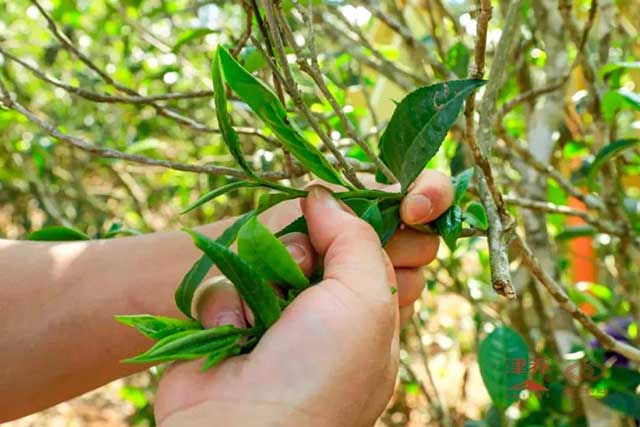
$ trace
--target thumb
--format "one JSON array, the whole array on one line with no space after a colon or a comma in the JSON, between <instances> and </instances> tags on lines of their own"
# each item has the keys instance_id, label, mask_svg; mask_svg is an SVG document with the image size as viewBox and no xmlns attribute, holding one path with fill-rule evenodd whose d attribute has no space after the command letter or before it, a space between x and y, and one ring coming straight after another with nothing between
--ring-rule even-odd
<instances>
[{"instance_id":1,"label":"thumb","mask_svg":"<svg viewBox=\"0 0 640 427\"><path fill-rule=\"evenodd\" d=\"M395 303L390 287L395 285L395 277L392 266L382 248L379 240L373 229L364 221L353 214L350 209L337 200L324 187L314 185L301 205L308 225L310 240L315 249L324 259L324 280L332 279L340 282L367 301L373 300Z\"/></svg>"}]
</instances>

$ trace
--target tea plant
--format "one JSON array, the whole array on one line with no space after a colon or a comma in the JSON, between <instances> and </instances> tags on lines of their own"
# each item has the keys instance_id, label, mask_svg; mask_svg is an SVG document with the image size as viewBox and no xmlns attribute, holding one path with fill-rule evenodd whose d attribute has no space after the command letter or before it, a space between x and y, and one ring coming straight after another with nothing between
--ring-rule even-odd
<instances>
[{"instance_id":1,"label":"tea plant","mask_svg":"<svg viewBox=\"0 0 640 427\"><path fill-rule=\"evenodd\" d=\"M146 352L126 361L143 363L206 358L203 369L211 368L228 357L250 351L296 296L312 285L276 236L296 231L305 232L307 228L304 217L300 217L274 235L258 221L257 215L280 202L306 196L306 191L277 184L259 177L245 160L229 114L225 82L279 138L285 148L309 171L330 183L344 186L347 190L334 193L360 217L370 224L384 245L400 225L400 202L408 187L436 153L462 107L465 99L485 82L481 80L456 80L417 89L399 103L380 141L380 158L401 183L401 191L397 193L361 188L347 181L330 163L320 150L306 140L287 117L287 111L270 88L242 67L224 47L218 47L211 67L217 117L226 146L247 176L246 180L232 181L202 196L184 211L189 212L222 195L243 187L255 188L262 187L276 191L262 195L256 208L240 217L216 240L192 230L187 229L197 247L204 253L185 276L175 294L176 306L191 319L193 299L196 290L213 265L232 282L255 316L255 325L245 330L227 326L203 330L199 322L146 315L117 317L119 321L159 341ZM463 231L463 222L484 230L488 227L482 205L472 203L464 213L458 204L470 183L472 169L460 174L455 181L455 204L436 221L432 228L438 231L452 250ZM287 297L281 299L269 284L281 285ZM239 253L232 252L228 247L237 239Z\"/></svg>"}]
</instances>

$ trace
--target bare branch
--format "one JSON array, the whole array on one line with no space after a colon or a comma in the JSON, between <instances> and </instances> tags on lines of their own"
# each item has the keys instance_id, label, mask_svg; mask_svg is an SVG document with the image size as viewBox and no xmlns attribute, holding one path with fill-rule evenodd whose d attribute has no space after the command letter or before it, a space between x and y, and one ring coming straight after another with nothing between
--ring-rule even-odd
<instances>
[{"instance_id":1,"label":"bare branch","mask_svg":"<svg viewBox=\"0 0 640 427\"><path fill-rule=\"evenodd\" d=\"M354 169L345 159L343 155L337 148L331 139L320 127L317 121L303 99L288 63L288 62L275 13L275 7L271 0L262 0L269 30L273 40L274 46L284 77L284 85L287 91L293 100L297 108L304 116L314 130L321 139L324 145L328 147L344 171L347 178L356 188L365 188L358 178Z\"/></svg>"},{"instance_id":2,"label":"bare branch","mask_svg":"<svg viewBox=\"0 0 640 427\"><path fill-rule=\"evenodd\" d=\"M562 309L568 313L586 329L597 338L604 348L618 353L635 362L640 362L640 350L617 340L597 326L593 320L582 311L571 301L562 287L546 272L535 258L527 245L519 236L515 236L513 245L520 254L524 265L529 269L532 274L545 288L556 301Z\"/></svg>"},{"instance_id":3,"label":"bare branch","mask_svg":"<svg viewBox=\"0 0 640 427\"><path fill-rule=\"evenodd\" d=\"M481 146L476 138L474 127L475 91L467 100L465 111L466 124L465 137L473 155L476 165L476 177L480 198L487 213L489 224L488 239L493 289L499 294L511 299L517 297L511 281L508 253L508 235L514 224L507 212L501 195L495 186L492 169L485 152L491 145L493 116L495 115L495 104L498 93L504 82L507 58L512 48L519 30L519 17L522 0L517 0L510 4L505 21L505 25L491 70L491 78L482 100L480 126L478 130ZM487 30L492 11L490 0L480 0L480 14L478 21L474 68L471 74L472 78L481 78L484 74Z\"/></svg>"},{"instance_id":4,"label":"bare branch","mask_svg":"<svg viewBox=\"0 0 640 427\"><path fill-rule=\"evenodd\" d=\"M282 15L282 13L278 13L278 17L280 25L289 44L294 50L296 54L300 68L312 78L321 92L327 100L338 117L346 131L347 135L355 141L362 149L368 157L377 167L387 179L394 183L399 182L393 173L381 160L373 151L366 141L361 137L345 114L326 84L318 63L313 41L309 40L311 56L310 57L311 64L305 59L303 53L300 48L296 43L291 29ZM312 29L311 17L308 17L302 10L303 17ZM310 38L314 32L310 30Z\"/></svg>"},{"instance_id":5,"label":"bare branch","mask_svg":"<svg viewBox=\"0 0 640 427\"><path fill-rule=\"evenodd\" d=\"M451 75L448 69L435 59L425 45L412 34L406 27L402 25L393 18L385 13L375 2L369 3L368 2L367 7L372 14L400 36L405 44L414 52L418 54L424 61L427 64L440 75L447 77Z\"/></svg>"}]
</instances>

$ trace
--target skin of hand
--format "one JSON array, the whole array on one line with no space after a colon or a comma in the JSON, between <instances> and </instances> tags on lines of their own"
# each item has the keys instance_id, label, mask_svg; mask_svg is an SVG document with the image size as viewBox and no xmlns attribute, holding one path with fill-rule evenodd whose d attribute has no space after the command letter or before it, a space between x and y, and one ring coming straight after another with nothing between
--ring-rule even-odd
<instances>
[{"instance_id":1,"label":"skin of hand","mask_svg":"<svg viewBox=\"0 0 640 427\"><path fill-rule=\"evenodd\" d=\"M0 395L5 399L0 407L0 422L12 420L76 396L113 380L144 369L144 365L124 364L120 361L148 349L152 342L130 328L115 323L113 315L149 313L182 318L173 301L174 292L183 275L201 254L184 232L171 231L115 239L78 242L40 242L0 240L0 323L3 327L3 363L0 367ZM400 309L403 318L411 314L413 302L424 288L420 267L435 258L439 238L404 229L398 231L387 245L386 250L395 268ZM435 171L425 171L416 181L409 194L402 203L401 214L403 221L410 224L428 222L439 216L451 203L453 191L448 177ZM206 303L201 319L209 326L246 321L245 316L237 316L241 303L233 289L214 294ZM315 251L307 237L301 234L285 236L283 240L305 272L309 272L316 258ZM300 215L299 202L279 204L263 214L261 220L276 232ZM199 231L215 238L233 221L228 219L199 227ZM213 268L211 275L220 274Z\"/></svg>"},{"instance_id":2,"label":"skin of hand","mask_svg":"<svg viewBox=\"0 0 640 427\"><path fill-rule=\"evenodd\" d=\"M382 412L392 393L398 366L398 331L401 321L413 315L413 303L419 297L424 281L420 267L435 258L439 239L407 229L398 231L383 251L371 228L321 187L313 186L301 205L309 227L309 236L298 234L285 236L283 240L304 271L309 272L317 259L322 259L325 267L324 280L299 296L250 354L230 359L205 374L199 372L199 361L173 366L162 380L156 400L156 418L162 427L184 426L195 427L209 425L212 415L224 426L371 426ZM402 202L401 215L405 223L420 224L436 219L451 203L453 190L447 177L432 171L425 171ZM221 287L205 295L198 307L199 318L207 328L231 323L242 328L252 321L252 316L233 289ZM391 295L389 286L397 286L398 294Z\"/></svg>"}]
</instances>

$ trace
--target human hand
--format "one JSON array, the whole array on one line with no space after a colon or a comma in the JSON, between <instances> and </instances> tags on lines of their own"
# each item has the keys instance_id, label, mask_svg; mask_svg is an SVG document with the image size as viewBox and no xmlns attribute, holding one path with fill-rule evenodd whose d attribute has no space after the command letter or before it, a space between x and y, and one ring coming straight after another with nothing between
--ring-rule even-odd
<instances>
[{"instance_id":1,"label":"human hand","mask_svg":"<svg viewBox=\"0 0 640 427\"><path fill-rule=\"evenodd\" d=\"M435 259L439 246L440 238L435 235L428 235L408 227L403 227L398 230L386 245L385 249L394 266L397 282L401 324L405 323L414 313L413 304L419 297L424 287L423 267ZM409 225L425 224L434 220L447 210L453 201L453 188L450 178L439 171L425 169L410 187L410 191L402 202L400 213L402 222ZM281 239L288 247L305 273L311 273L316 256L307 236L301 233L293 233ZM289 201L276 206L262 216L261 221L278 231L302 214L297 201ZM399 184L389 186L376 183L372 175L364 175L359 178L368 187L393 192L400 191ZM337 191L341 187L324 183L322 185Z\"/></svg>"},{"instance_id":2,"label":"human hand","mask_svg":"<svg viewBox=\"0 0 640 427\"><path fill-rule=\"evenodd\" d=\"M324 279L298 296L284 312L282 316L266 333L251 353L229 359L208 372L200 373L200 361L175 365L165 374L158 391L156 405L157 421L164 427L177 426L186 427L211 425L213 418L219 426L371 426L384 408L392 392L398 367L398 302L390 287L396 286L393 268L373 229L346 209L323 188L314 186L303 203L303 209L308 225L311 245L322 256L324 264ZM221 319L205 317L210 308L202 303L199 307L202 322L209 328Z\"/></svg>"},{"instance_id":3,"label":"human hand","mask_svg":"<svg viewBox=\"0 0 640 427\"><path fill-rule=\"evenodd\" d=\"M180 365L169 372L161 384L156 405L158 418L165 426L180 425L199 425L209 422L212 414L224 425L350 425L372 425L384 407L391 394L397 369L398 343L397 296L392 296L389 288L394 282L393 269L386 254L382 259L371 248L380 248L374 232L359 219L339 209L345 209L323 190L316 188L303 204L312 242L305 242L324 256L325 280L301 294L267 333L251 354L227 360L209 374L199 374L197 363ZM201 321L208 327L228 323L244 326L245 322L238 297L233 290L222 288L204 300L199 311ZM428 221L447 208L437 206L429 212L422 200L403 202L402 212L405 222L416 223ZM446 200L447 189L433 188L439 177L427 181L421 177L411 194L425 194ZM403 236L401 231L394 244L415 243L413 233ZM302 258L303 270L309 270L314 260ZM410 265L412 259L399 258L401 266ZM437 249L437 239L432 256Z\"/></svg>"}]
</instances>

